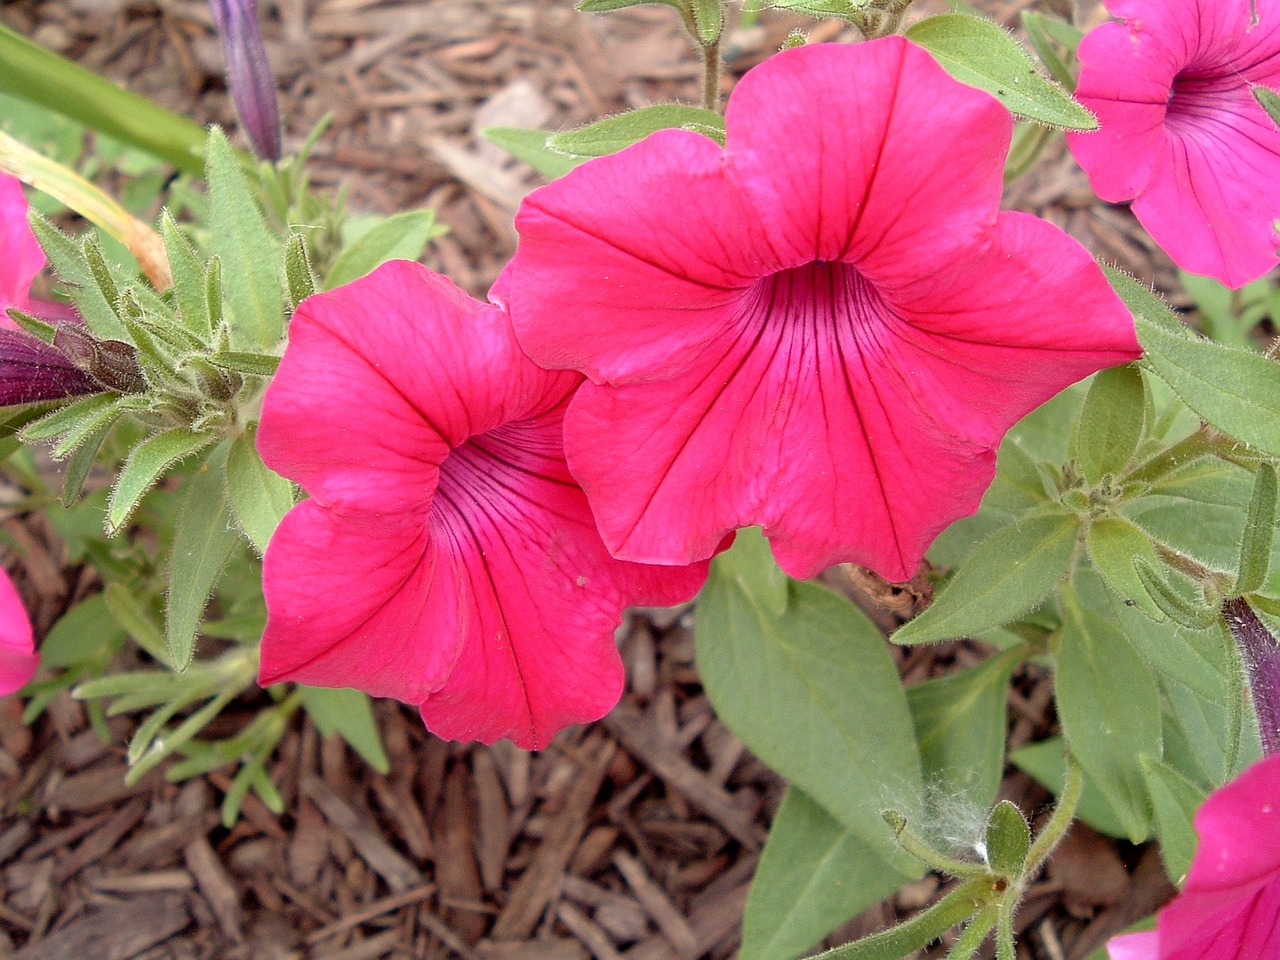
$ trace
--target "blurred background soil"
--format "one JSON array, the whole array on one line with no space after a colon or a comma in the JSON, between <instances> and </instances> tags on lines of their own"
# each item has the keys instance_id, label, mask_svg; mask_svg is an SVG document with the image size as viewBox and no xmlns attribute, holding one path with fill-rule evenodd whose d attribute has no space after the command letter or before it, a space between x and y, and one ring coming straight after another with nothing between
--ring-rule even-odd
<instances>
[{"instance_id":1,"label":"blurred background soil","mask_svg":"<svg viewBox=\"0 0 1280 960\"><path fill-rule=\"evenodd\" d=\"M175 786L157 773L126 787L123 746L135 721L115 717L111 746L98 739L80 703L62 696L32 729L21 724L18 698L0 699L0 955L33 960L252 958L263 960L588 960L693 960L732 957L739 945L742 903L783 785L715 717L696 674L690 610L633 613L619 630L629 690L606 721L566 731L541 753L446 744L426 734L414 710L387 701L376 705L393 769L384 777L299 715L270 768L288 809L276 817L251 795L235 828L222 828L217 810L230 776L219 774ZM426 261L481 297L515 248L512 218L522 196L540 182L536 174L476 134L490 125L563 129L634 106L700 97L700 66L671 10L655 5L589 17L564 0L262 0L261 17L282 97L287 147L297 148L326 112L335 119L314 152L313 177L322 188L346 191L351 210L386 213L429 205L450 231L430 246ZM199 120L236 128L209 9L202 0L17 0L0 6L0 20L122 84ZM1111 841L1078 824L1018 913L1022 958L1077 960L1172 895L1156 851ZM1041 214L1144 280L1175 292L1176 274L1124 209L1099 203L1057 137L1034 172L1011 186L1004 205ZM67 562L64 545L39 515L1 515L8 563L42 633L63 611L99 586L91 569ZM840 38L842 26L765 11L756 26L729 30L725 55L732 79L774 51L796 25L816 40ZM1055 732L1048 677L1032 664L1015 676L1007 704L1011 747ZM878 929L937 898L941 882L928 876L837 930L832 944ZM960 643L894 652L908 683L979 661L981 650ZM910 614L916 599L850 570L834 574L887 626ZM1011 767L1000 794L1042 816L1052 798ZM1030 0L991 0L978 6L1011 28ZM260 700L245 699L217 722L224 734L251 719ZM1099 13L1062 1L1038 6L1085 22ZM914 15L943 10L944 0L917 0Z\"/></svg>"}]
</instances>

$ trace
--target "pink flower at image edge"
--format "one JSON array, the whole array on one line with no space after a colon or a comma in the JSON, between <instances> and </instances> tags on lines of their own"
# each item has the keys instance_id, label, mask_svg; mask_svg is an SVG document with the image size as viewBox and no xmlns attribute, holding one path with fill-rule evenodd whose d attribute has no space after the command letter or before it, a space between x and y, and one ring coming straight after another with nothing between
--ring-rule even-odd
<instances>
[{"instance_id":1,"label":"pink flower at image edge","mask_svg":"<svg viewBox=\"0 0 1280 960\"><path fill-rule=\"evenodd\" d=\"M579 376L540 370L520 352L503 309L474 300L422 265L392 261L360 280L304 301L291 321L289 346L265 397L257 445L267 465L299 483L311 496L286 515L266 550L263 576L269 616L262 643L260 682L294 681L323 686L348 686L418 704L427 727L445 739L511 740L525 748L540 748L567 724L597 719L613 706L622 691L623 669L613 636L624 606L667 605L690 599L706 577L706 564L680 570L614 561L598 535L584 495L569 475L563 454L562 415Z\"/></svg>"},{"instance_id":2,"label":"pink flower at image edge","mask_svg":"<svg viewBox=\"0 0 1280 960\"><path fill-rule=\"evenodd\" d=\"M1107 947L1112 960L1263 960L1280 956L1280 755L1274 755L1253 765L1236 779L1209 796L1194 819L1199 843L1182 892L1159 912L1156 931L1124 935L1111 940Z\"/></svg>"},{"instance_id":3,"label":"pink flower at image edge","mask_svg":"<svg viewBox=\"0 0 1280 960\"><path fill-rule=\"evenodd\" d=\"M1140 356L1131 318L1083 246L1037 217L998 211L1012 120L993 97L952 80L927 53L898 36L854 45L820 44L783 51L747 73L728 100L726 147L693 131L663 130L617 154L591 161L528 196L517 215L518 251L495 298L507 301L521 346L542 366L587 374L565 417L570 470L586 490L609 550L625 560L680 564L707 558L730 530L760 524L783 570L804 579L841 560L867 565L892 581L910 578L934 537L953 520L973 512L995 473L995 450L1010 425L1066 386L1102 368Z\"/></svg>"},{"instance_id":4,"label":"pink flower at image edge","mask_svg":"<svg viewBox=\"0 0 1280 960\"><path fill-rule=\"evenodd\" d=\"M1096 26L1079 44L1081 71L1075 96L1097 115L1101 128L1091 133L1068 133L1069 146L1099 196L1110 202L1133 201L1132 210L1149 233L1181 269L1215 278L1235 289L1261 276L1277 265L1277 221L1280 217L1280 129L1256 99L1254 87L1280 90L1280 1L1256 0L1257 23L1253 22L1250 0L1107 0L1108 11L1124 20Z\"/></svg>"},{"instance_id":5,"label":"pink flower at image edge","mask_svg":"<svg viewBox=\"0 0 1280 960\"><path fill-rule=\"evenodd\" d=\"M34 641L32 623L12 581L0 570L0 695L6 695L17 690L26 684L36 672L39 662L38 656L34 651Z\"/></svg>"}]
</instances>

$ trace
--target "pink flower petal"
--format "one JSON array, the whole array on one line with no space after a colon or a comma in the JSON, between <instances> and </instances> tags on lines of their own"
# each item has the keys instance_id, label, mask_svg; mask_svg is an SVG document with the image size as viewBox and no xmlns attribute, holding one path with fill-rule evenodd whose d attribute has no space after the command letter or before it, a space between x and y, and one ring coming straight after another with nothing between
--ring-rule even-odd
<instances>
[{"instance_id":1,"label":"pink flower petal","mask_svg":"<svg viewBox=\"0 0 1280 960\"><path fill-rule=\"evenodd\" d=\"M802 578L842 559L862 563L891 578L907 579L941 527L974 509L994 472L994 448L1012 422L1072 381L1140 354L1129 315L1084 250L1053 227L997 211L1010 118L991 97L954 82L922 51L898 37L861 44L800 47L770 59L744 77L729 100L726 148L719 154L697 135L672 130L587 165L526 199L517 255L493 293L509 305L520 342L541 365L579 369L595 381L579 389L565 423L569 463L592 503L604 540L618 558L678 564L707 558L736 527L761 525L785 571Z\"/></svg>"},{"instance_id":2,"label":"pink flower petal","mask_svg":"<svg viewBox=\"0 0 1280 960\"><path fill-rule=\"evenodd\" d=\"M1238 287L1275 267L1280 239L1274 224L1280 217L1280 131L1255 99L1253 85L1280 86L1280 8L1272 0L1257 4L1258 22L1254 24L1249 0L1112 0L1107 7L1126 22L1102 24L1083 39L1078 50L1082 68L1076 95L1100 117L1100 131L1068 135L1069 145L1100 196L1112 202L1134 200L1133 210L1148 231L1180 267Z\"/></svg>"},{"instance_id":3,"label":"pink flower petal","mask_svg":"<svg viewBox=\"0 0 1280 960\"><path fill-rule=\"evenodd\" d=\"M1113 938L1107 942L1107 950L1110 960L1160 960L1160 943L1159 934L1155 931L1122 935Z\"/></svg>"},{"instance_id":4,"label":"pink flower petal","mask_svg":"<svg viewBox=\"0 0 1280 960\"><path fill-rule=\"evenodd\" d=\"M0 571L0 695L11 693L25 685L37 671L39 660L34 651L34 638L30 619L13 583L6 574Z\"/></svg>"},{"instance_id":5,"label":"pink flower petal","mask_svg":"<svg viewBox=\"0 0 1280 960\"><path fill-rule=\"evenodd\" d=\"M45 264L45 257L35 238L27 221L28 205L22 183L8 174L0 174L0 328L13 328L17 326L4 312L8 307L28 308L31 283Z\"/></svg>"},{"instance_id":6,"label":"pink flower petal","mask_svg":"<svg viewBox=\"0 0 1280 960\"><path fill-rule=\"evenodd\" d=\"M563 454L563 412L579 376L540 370L520 353L503 310L473 300L419 264L393 263L348 286L305 300L291 323L289 346L264 401L258 445L268 465L302 484L314 497L291 510L270 542L263 567L269 616L262 646L261 680L349 686L419 704L429 727L444 736L494 740L505 736L528 748L542 747L564 724L598 718L616 702L623 675L612 635L627 604L669 604L690 599L706 577L706 568L647 568L610 559L595 527L585 497L568 473Z\"/></svg>"}]
</instances>

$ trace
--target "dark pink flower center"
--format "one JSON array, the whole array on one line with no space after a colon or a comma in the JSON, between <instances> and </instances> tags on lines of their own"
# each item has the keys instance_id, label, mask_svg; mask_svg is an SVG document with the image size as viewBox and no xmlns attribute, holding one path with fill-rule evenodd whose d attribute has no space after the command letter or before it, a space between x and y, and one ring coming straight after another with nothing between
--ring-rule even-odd
<instances>
[{"instance_id":1,"label":"dark pink flower center","mask_svg":"<svg viewBox=\"0 0 1280 960\"><path fill-rule=\"evenodd\" d=\"M1241 99L1240 92L1243 81L1240 77L1215 73L1202 73L1188 68L1174 78L1166 114L1166 128L1172 133L1180 136L1211 134L1217 134L1216 126L1223 125L1234 127L1247 118L1241 114L1241 105L1252 97Z\"/></svg>"},{"instance_id":2,"label":"dark pink flower center","mask_svg":"<svg viewBox=\"0 0 1280 960\"><path fill-rule=\"evenodd\" d=\"M801 266L780 271L758 280L744 292L737 317L749 327L776 328L781 323L795 332L865 329L879 326L888 310L876 288L852 265L834 261L813 261Z\"/></svg>"}]
</instances>

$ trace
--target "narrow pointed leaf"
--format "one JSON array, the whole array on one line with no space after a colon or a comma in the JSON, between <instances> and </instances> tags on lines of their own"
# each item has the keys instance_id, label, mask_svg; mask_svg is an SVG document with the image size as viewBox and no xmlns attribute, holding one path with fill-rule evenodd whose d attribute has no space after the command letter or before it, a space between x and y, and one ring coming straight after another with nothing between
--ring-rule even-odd
<instances>
[{"instance_id":1,"label":"narrow pointed leaf","mask_svg":"<svg viewBox=\"0 0 1280 960\"><path fill-rule=\"evenodd\" d=\"M300 302L316 291L316 280L307 253L305 242L301 234L291 233L284 249L284 276L290 309L295 309Z\"/></svg>"},{"instance_id":2,"label":"narrow pointed leaf","mask_svg":"<svg viewBox=\"0 0 1280 960\"><path fill-rule=\"evenodd\" d=\"M216 353L207 356L207 361L218 368L258 376L272 376L280 364L280 357L275 355L232 351Z\"/></svg>"},{"instance_id":3,"label":"narrow pointed leaf","mask_svg":"<svg viewBox=\"0 0 1280 960\"><path fill-rule=\"evenodd\" d=\"M33 210L29 216L29 222L56 275L69 286L68 293L89 330L101 339L125 339L125 332L115 312L114 306L106 300L95 281L78 243Z\"/></svg>"},{"instance_id":4,"label":"narrow pointed leaf","mask_svg":"<svg viewBox=\"0 0 1280 960\"><path fill-rule=\"evenodd\" d=\"M499 127L490 127L480 131L483 137L506 151L519 160L529 165L548 179L557 179L586 161L587 157L571 157L547 147L547 142L551 134L546 131L534 129Z\"/></svg>"},{"instance_id":5,"label":"narrow pointed leaf","mask_svg":"<svg viewBox=\"0 0 1280 960\"><path fill-rule=\"evenodd\" d=\"M724 145L724 120L720 115L702 108L678 104L661 104L641 108L600 120L583 127L550 136L547 142L548 147L576 157L597 157L618 152L659 130L688 128L704 133Z\"/></svg>"},{"instance_id":6,"label":"narrow pointed leaf","mask_svg":"<svg viewBox=\"0 0 1280 960\"><path fill-rule=\"evenodd\" d=\"M1264 462L1258 465L1253 491L1247 512L1242 541L1236 592L1240 594L1252 593L1260 589L1265 583L1269 569L1276 522L1277 476L1275 468L1269 463Z\"/></svg>"},{"instance_id":7,"label":"narrow pointed leaf","mask_svg":"<svg viewBox=\"0 0 1280 960\"><path fill-rule=\"evenodd\" d=\"M838 925L881 899L912 878L886 862L874 849L797 787L789 785L776 815L749 892L743 919L743 940L739 960L791 960L805 951Z\"/></svg>"},{"instance_id":8,"label":"narrow pointed leaf","mask_svg":"<svg viewBox=\"0 0 1280 960\"><path fill-rule=\"evenodd\" d=\"M52 439L74 429L86 420L98 417L102 411L115 406L120 398L111 394L101 394L83 398L54 411L22 428L20 432L23 442L32 443Z\"/></svg>"},{"instance_id":9,"label":"narrow pointed leaf","mask_svg":"<svg viewBox=\"0 0 1280 960\"><path fill-rule=\"evenodd\" d=\"M995 531L967 557L950 582L928 609L896 632L891 639L900 644L923 643L974 635L1004 625L1037 605L1067 573L1075 546L1079 523L1074 516L1055 513L1009 524Z\"/></svg>"},{"instance_id":10,"label":"narrow pointed leaf","mask_svg":"<svg viewBox=\"0 0 1280 960\"><path fill-rule=\"evenodd\" d=\"M216 452L209 462L187 479L176 521L168 575L166 639L174 668L182 671L190 664L194 651L196 633L206 604L239 538L232 524L223 483L224 467L216 461L220 453Z\"/></svg>"},{"instance_id":11,"label":"narrow pointed leaf","mask_svg":"<svg viewBox=\"0 0 1280 960\"><path fill-rule=\"evenodd\" d=\"M1184 881L1197 845L1194 823L1194 815L1207 796L1206 791L1192 783L1174 768L1154 757L1143 755L1137 758L1152 801L1156 832L1167 874L1174 884L1180 884Z\"/></svg>"},{"instance_id":12,"label":"narrow pointed leaf","mask_svg":"<svg viewBox=\"0 0 1280 960\"><path fill-rule=\"evenodd\" d=\"M992 94L1014 113L1054 127L1076 130L1092 130L1098 127L1096 119L1065 90L1038 72L1028 55L1004 29L985 19L959 14L941 14L918 22L906 31L907 37L930 52L943 68L959 81Z\"/></svg>"},{"instance_id":13,"label":"narrow pointed leaf","mask_svg":"<svg viewBox=\"0 0 1280 960\"><path fill-rule=\"evenodd\" d=\"M376 772L386 774L390 768L390 761L384 749L368 696L358 690L342 688L320 688L298 685L302 704L324 737L337 732Z\"/></svg>"},{"instance_id":14,"label":"narrow pointed leaf","mask_svg":"<svg viewBox=\"0 0 1280 960\"><path fill-rule=\"evenodd\" d=\"M65 469L63 485L60 496L60 502L64 508L70 509L78 500L84 484L93 466L97 454L103 442L109 433L113 424L110 420L99 426L96 431L85 437L68 460Z\"/></svg>"},{"instance_id":15,"label":"narrow pointed leaf","mask_svg":"<svg viewBox=\"0 0 1280 960\"><path fill-rule=\"evenodd\" d=\"M213 226L212 246L224 269L235 281L225 285L224 295L234 314L233 340L246 345L271 348L281 338L283 317L283 292L280 275L281 249L279 241L269 229L241 171L239 162L222 132L215 128L209 137L207 177L210 191L210 221Z\"/></svg>"},{"instance_id":16,"label":"narrow pointed leaf","mask_svg":"<svg viewBox=\"0 0 1280 960\"><path fill-rule=\"evenodd\" d=\"M181 320L188 331L206 342L211 335L205 289L205 267L176 223L166 209L161 219L161 230L173 276L173 292Z\"/></svg>"},{"instance_id":17,"label":"narrow pointed leaf","mask_svg":"<svg viewBox=\"0 0 1280 960\"><path fill-rule=\"evenodd\" d=\"M208 446L214 439L211 435L193 432L184 428L173 428L148 438L135 448L118 476L109 500L106 520L108 535L113 535L122 528L145 493L153 487L168 469L182 459Z\"/></svg>"},{"instance_id":18,"label":"narrow pointed leaf","mask_svg":"<svg viewBox=\"0 0 1280 960\"><path fill-rule=\"evenodd\" d=\"M324 281L323 288L327 290L364 276L380 264L392 259L418 260L430 239L441 234L444 230L436 222L434 210L426 209L405 211L387 218L365 232L343 250L334 263Z\"/></svg>"}]
</instances>

